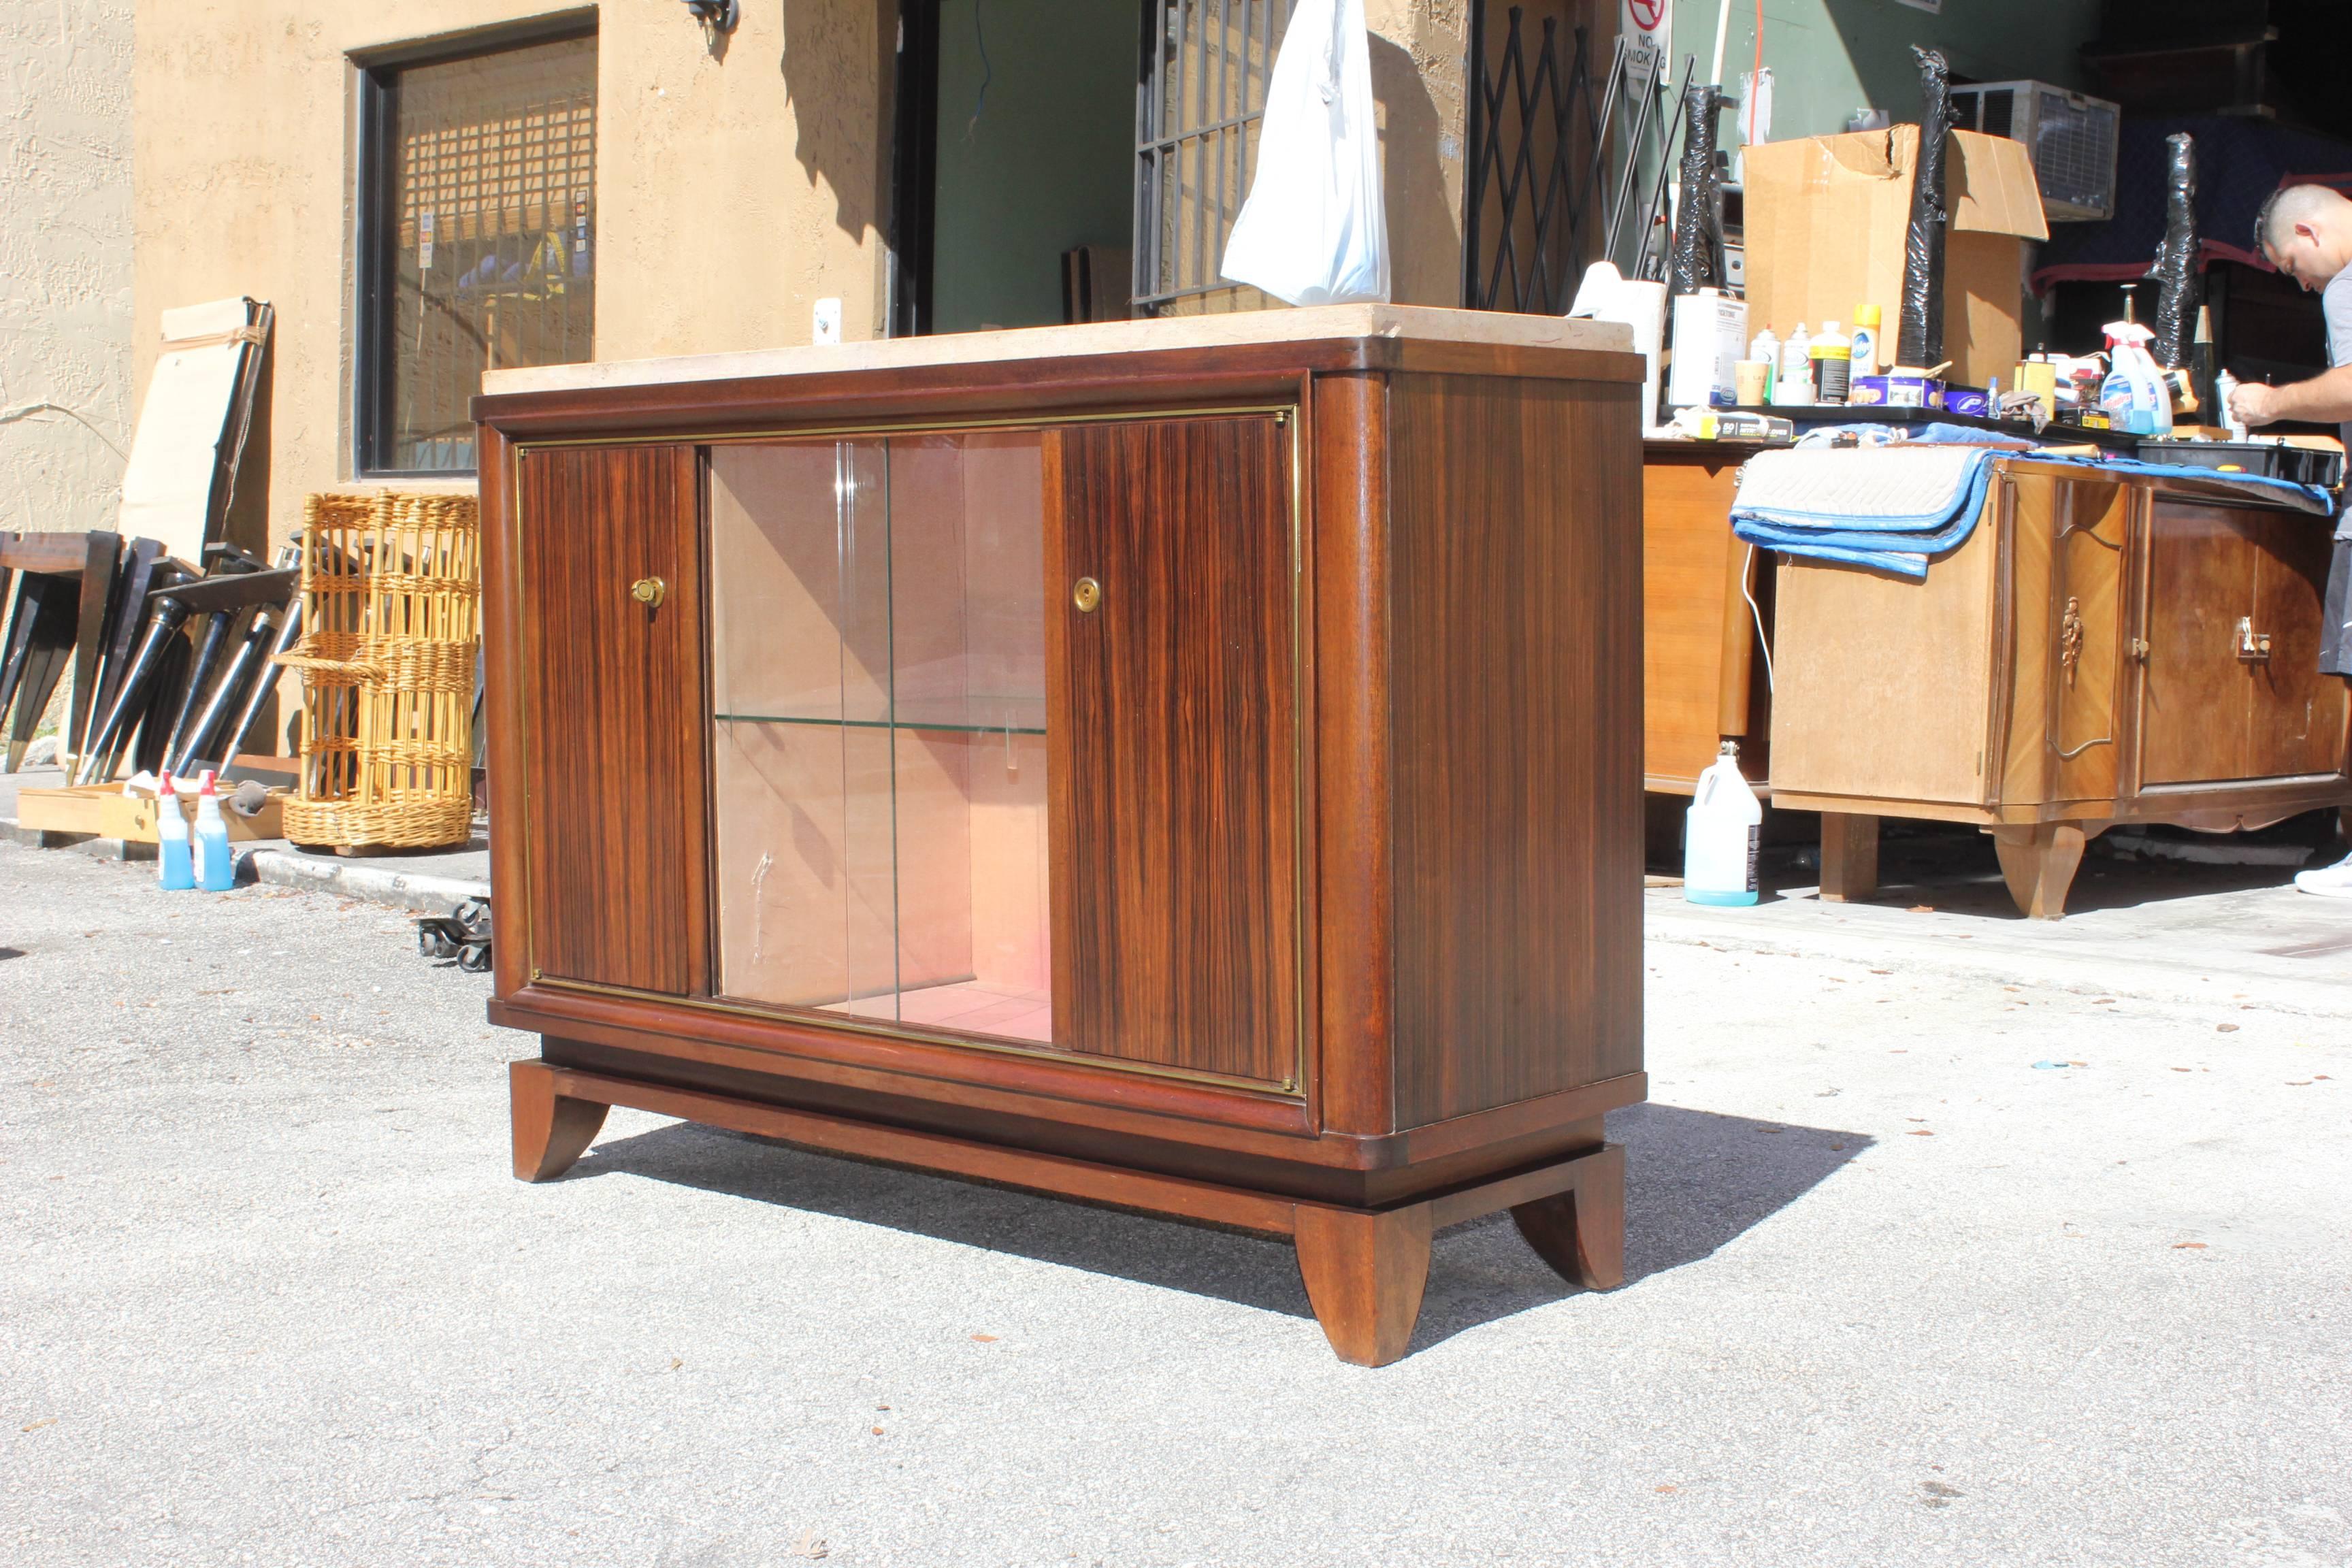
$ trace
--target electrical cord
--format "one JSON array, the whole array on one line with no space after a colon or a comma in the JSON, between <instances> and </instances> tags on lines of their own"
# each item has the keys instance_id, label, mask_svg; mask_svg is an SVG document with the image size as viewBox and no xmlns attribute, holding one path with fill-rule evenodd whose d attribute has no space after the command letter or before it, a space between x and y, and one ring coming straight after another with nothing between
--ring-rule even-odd
<instances>
[{"instance_id":1,"label":"electrical cord","mask_svg":"<svg viewBox=\"0 0 2352 1568\"><path fill-rule=\"evenodd\" d=\"M0 411L0 425L14 424L38 413L50 412L61 414L81 425L97 437L120 458L128 462L127 454L96 425L79 412L68 406L46 401L39 401Z\"/></svg>"},{"instance_id":2,"label":"electrical cord","mask_svg":"<svg viewBox=\"0 0 2352 1568\"><path fill-rule=\"evenodd\" d=\"M1760 606L1753 594L1751 585L1756 548L1751 542L1748 547L1742 575L1742 595L1750 609L1765 666L1769 691L1776 690L1772 658L1769 639L1761 617Z\"/></svg>"}]
</instances>

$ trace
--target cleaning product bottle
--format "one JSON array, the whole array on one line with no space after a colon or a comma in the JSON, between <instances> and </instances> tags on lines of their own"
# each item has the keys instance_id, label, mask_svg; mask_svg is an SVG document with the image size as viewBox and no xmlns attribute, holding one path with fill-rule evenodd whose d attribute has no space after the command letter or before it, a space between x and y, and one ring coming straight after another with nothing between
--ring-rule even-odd
<instances>
[{"instance_id":1,"label":"cleaning product bottle","mask_svg":"<svg viewBox=\"0 0 2352 1568\"><path fill-rule=\"evenodd\" d=\"M1778 377L1780 350L1780 341L1767 323L1752 339L1748 356L1750 360L1761 362L1767 366L1765 404L1769 405L1774 399L1774 389Z\"/></svg>"},{"instance_id":2,"label":"cleaning product bottle","mask_svg":"<svg viewBox=\"0 0 2352 1568\"><path fill-rule=\"evenodd\" d=\"M170 772L162 773L157 799L158 821L158 863L160 886L172 891L194 888L188 826Z\"/></svg>"},{"instance_id":3,"label":"cleaning product bottle","mask_svg":"<svg viewBox=\"0 0 2352 1568\"><path fill-rule=\"evenodd\" d=\"M1817 402L1825 405L1844 405L1849 399L1851 367L1851 344L1836 321L1825 322L1822 332L1811 339L1809 347Z\"/></svg>"},{"instance_id":4,"label":"cleaning product bottle","mask_svg":"<svg viewBox=\"0 0 2352 1568\"><path fill-rule=\"evenodd\" d=\"M1850 359L1850 376L1857 378L1880 374L1882 367L1879 361L1879 345L1882 313L1880 307L1867 304L1856 305L1854 315L1855 328L1852 337Z\"/></svg>"},{"instance_id":5,"label":"cleaning product bottle","mask_svg":"<svg viewBox=\"0 0 2352 1568\"><path fill-rule=\"evenodd\" d=\"M1701 773L1686 816L1685 897L1690 902L1721 906L1747 906L1758 903L1761 806L1737 765L1738 742L1724 740L1718 759Z\"/></svg>"},{"instance_id":6,"label":"cleaning product bottle","mask_svg":"<svg viewBox=\"0 0 2352 1568\"><path fill-rule=\"evenodd\" d=\"M1776 381L1774 402L1780 405L1809 405L1814 402L1810 360L1810 338L1804 323L1800 322L1795 331L1781 345L1780 372Z\"/></svg>"},{"instance_id":7,"label":"cleaning product bottle","mask_svg":"<svg viewBox=\"0 0 2352 1568\"><path fill-rule=\"evenodd\" d=\"M2098 402L2114 428L2141 435L2169 437L2172 427L2170 395L2163 376L2146 345L2153 340L2153 332L2132 319L2132 302L2126 290L2126 319L2105 326L2111 368L2101 384Z\"/></svg>"},{"instance_id":8,"label":"cleaning product bottle","mask_svg":"<svg viewBox=\"0 0 2352 1568\"><path fill-rule=\"evenodd\" d=\"M193 863L194 886L205 891L227 891L234 886L234 868L226 821L222 815L213 771L207 770L202 774L194 838Z\"/></svg>"}]
</instances>

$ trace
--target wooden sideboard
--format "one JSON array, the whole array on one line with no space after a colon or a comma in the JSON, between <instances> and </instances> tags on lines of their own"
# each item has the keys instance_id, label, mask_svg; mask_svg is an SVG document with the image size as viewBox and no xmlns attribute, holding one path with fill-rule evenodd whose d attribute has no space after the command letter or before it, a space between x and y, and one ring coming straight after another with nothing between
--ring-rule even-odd
<instances>
[{"instance_id":1,"label":"wooden sideboard","mask_svg":"<svg viewBox=\"0 0 2352 1568\"><path fill-rule=\"evenodd\" d=\"M1974 533L1917 583L1791 556L1780 562L1774 642L1773 805L1824 812L1824 896L1858 896L1874 882L1875 819L1885 816L1977 823L1994 836L2004 877L2021 911L2056 919L2088 838L2120 822L2161 822L2210 829L2260 826L2302 811L2352 804L2346 682L2315 670L2332 523L2237 490L2168 476L2104 474L2023 457L2002 459Z\"/></svg>"},{"instance_id":2,"label":"wooden sideboard","mask_svg":"<svg viewBox=\"0 0 2352 1568\"><path fill-rule=\"evenodd\" d=\"M1643 1098L1638 361L1614 327L1467 312L1349 307L492 374L475 411L484 428L486 647L499 932L492 1020L542 1037L511 1073L516 1174L549 1180L578 1159L616 1103L818 1149L1295 1239L1308 1299L1340 1356L1377 1365L1404 1352L1439 1226L1504 1209L1554 1268L1595 1288L1622 1279L1622 1163L1602 1115Z\"/></svg>"}]
</instances>

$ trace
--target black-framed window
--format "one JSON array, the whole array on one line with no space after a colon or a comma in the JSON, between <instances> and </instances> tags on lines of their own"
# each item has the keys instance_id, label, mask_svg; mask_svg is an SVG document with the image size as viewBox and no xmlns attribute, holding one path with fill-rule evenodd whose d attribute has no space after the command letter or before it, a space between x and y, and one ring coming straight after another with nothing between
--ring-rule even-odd
<instances>
[{"instance_id":1,"label":"black-framed window","mask_svg":"<svg viewBox=\"0 0 2352 1568\"><path fill-rule=\"evenodd\" d=\"M597 46L593 24L572 20L464 53L363 61L359 247L356 466L364 474L450 474L476 468L475 431L468 409L486 369L580 362L593 358L596 247L594 196Z\"/></svg>"}]
</instances>

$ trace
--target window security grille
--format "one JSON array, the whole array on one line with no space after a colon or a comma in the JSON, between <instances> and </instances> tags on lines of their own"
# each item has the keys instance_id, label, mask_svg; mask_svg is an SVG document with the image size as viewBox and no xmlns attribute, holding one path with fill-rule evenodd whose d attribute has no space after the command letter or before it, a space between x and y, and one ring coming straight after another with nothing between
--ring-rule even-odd
<instances>
[{"instance_id":1,"label":"window security grille","mask_svg":"<svg viewBox=\"0 0 2352 1568\"><path fill-rule=\"evenodd\" d=\"M1292 8L1292 0L1149 0L1139 92L1135 236L1134 308L1139 316L1256 309L1269 302L1257 290L1224 282L1218 271L1226 238L1248 191L1269 75Z\"/></svg>"},{"instance_id":2,"label":"window security grille","mask_svg":"<svg viewBox=\"0 0 2352 1568\"><path fill-rule=\"evenodd\" d=\"M593 356L594 264L595 39L576 37L379 73L378 214L373 236L374 277L367 404L373 418L362 465L377 473L468 470L477 463L469 404L487 368L582 362Z\"/></svg>"}]
</instances>

